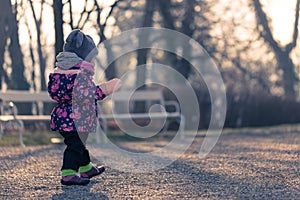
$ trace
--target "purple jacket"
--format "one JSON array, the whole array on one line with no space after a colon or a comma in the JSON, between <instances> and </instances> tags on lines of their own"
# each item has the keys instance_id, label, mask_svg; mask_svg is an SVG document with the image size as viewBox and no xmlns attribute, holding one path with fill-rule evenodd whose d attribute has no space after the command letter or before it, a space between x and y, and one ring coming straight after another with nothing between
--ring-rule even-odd
<instances>
[{"instance_id":1,"label":"purple jacket","mask_svg":"<svg viewBox=\"0 0 300 200\"><path fill-rule=\"evenodd\" d=\"M63 131L67 132L71 131L86 132L95 132L96 130L98 116L97 109L97 101L105 98L105 95L100 88L101 87L95 85L93 81L94 69L94 64L83 61L73 67L79 68L79 70L71 70L67 73L54 72L49 75L48 92L53 100L54 99L57 103L51 113L51 125L50 123L51 130L60 132Z\"/></svg>"}]
</instances>

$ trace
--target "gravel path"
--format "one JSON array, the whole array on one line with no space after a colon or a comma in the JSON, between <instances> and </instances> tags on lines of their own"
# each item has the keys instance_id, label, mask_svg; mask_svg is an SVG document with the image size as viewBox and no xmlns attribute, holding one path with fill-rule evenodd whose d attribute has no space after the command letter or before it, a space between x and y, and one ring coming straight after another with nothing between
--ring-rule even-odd
<instances>
[{"instance_id":1,"label":"gravel path","mask_svg":"<svg viewBox=\"0 0 300 200\"><path fill-rule=\"evenodd\" d=\"M17 147L0 147L0 167L2 174L0 180L0 199L7 199L135 199L300 199L300 134L295 132L288 133L256 134L247 135L243 134L223 134L212 152L205 159L199 159L198 153L203 137L197 137L192 145L183 156L168 167L152 173L142 174L121 172L108 167L106 172L100 177L94 178L88 186L60 186L60 173L63 145L35 146L23 148ZM140 149L145 148L150 149L159 147L163 141L146 143L124 142L119 144L124 147Z\"/></svg>"}]
</instances>

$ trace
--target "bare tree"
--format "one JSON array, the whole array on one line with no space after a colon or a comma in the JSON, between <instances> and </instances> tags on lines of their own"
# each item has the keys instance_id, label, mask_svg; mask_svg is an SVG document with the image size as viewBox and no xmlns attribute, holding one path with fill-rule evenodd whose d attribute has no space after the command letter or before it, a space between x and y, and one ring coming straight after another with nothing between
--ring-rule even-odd
<instances>
[{"instance_id":1,"label":"bare tree","mask_svg":"<svg viewBox=\"0 0 300 200\"><path fill-rule=\"evenodd\" d=\"M89 29L93 29L97 32L100 39L98 45L106 39L104 32L107 26L107 22L109 18L113 15L114 10L122 0L116 0L108 7L104 7L96 0L85 0L82 10L79 14L74 12L73 11L73 0L68 0L63 4L59 0L59 4L54 0L55 3L54 8L58 7L58 10L55 10L56 14L54 15L57 17L56 22L57 26L62 27L63 24L66 23L70 26L71 30L76 29L82 29L80 30ZM115 67L113 62L105 71L106 79L110 79L117 76ZM63 40L61 45L59 40L57 47L57 53L62 50ZM111 9L105 17L103 14L103 9L109 7ZM107 54L108 60L112 55L112 51L107 47ZM64 6L68 6L68 13L62 13L62 9ZM62 20L64 15L67 15L70 20L66 22ZM63 35L59 36L57 33L56 39L63 38ZM58 31L58 33L62 33L62 31ZM76 15L76 20L74 20ZM90 17L93 15L93 18ZM86 26L89 24L89 27ZM94 18L96 15L96 19Z\"/></svg>"},{"instance_id":2,"label":"bare tree","mask_svg":"<svg viewBox=\"0 0 300 200\"><path fill-rule=\"evenodd\" d=\"M7 24L9 20L11 6L10 4L10 0L7 0L2 2L2 6L0 8L0 36L1 34L0 41L0 88L2 88L2 80L3 78L5 82L8 82L9 78L6 72L3 67L4 61L4 55L6 47L8 36L8 24Z\"/></svg>"},{"instance_id":3,"label":"bare tree","mask_svg":"<svg viewBox=\"0 0 300 200\"><path fill-rule=\"evenodd\" d=\"M18 36L19 31L17 17L17 11L16 6L18 5L12 5L10 1L9 0L5 0L2 5L4 10L5 10L4 13L7 13L6 22L4 26L7 32L7 36L9 37L10 41L8 48L11 59L11 63L12 71L11 75L10 80L7 84L8 88L11 89L16 89L25 90L29 89L29 85L24 75L24 70L25 68L23 60L23 55L21 49L21 47L19 41L19 34Z\"/></svg>"},{"instance_id":4,"label":"bare tree","mask_svg":"<svg viewBox=\"0 0 300 200\"><path fill-rule=\"evenodd\" d=\"M63 28L63 4L61 0L53 0L53 10L54 16L55 34L55 55L56 55L63 50L64 37Z\"/></svg>"},{"instance_id":5,"label":"bare tree","mask_svg":"<svg viewBox=\"0 0 300 200\"><path fill-rule=\"evenodd\" d=\"M162 19L163 26L170 29L178 31L196 40L207 50L213 53L212 50L214 45L211 40L209 33L214 22L212 18L208 19L207 15L211 12L209 5L206 1L200 0L190 0L183 2L177 3L179 2L168 0L158 1L158 6ZM173 67L182 74L186 79L192 73L190 63L185 60L185 59L169 53L165 53L165 54ZM191 50L189 45L183 45L183 53L185 58L189 58L191 54ZM197 10L197 8L201 9L201 11Z\"/></svg>"},{"instance_id":6,"label":"bare tree","mask_svg":"<svg viewBox=\"0 0 300 200\"><path fill-rule=\"evenodd\" d=\"M295 85L298 81L295 70L295 65L291 57L291 53L296 46L297 45L298 35L299 16L299 12L300 0L296 1L294 22L293 35L292 39L289 43L284 46L282 46L275 40L270 24L271 23L266 13L263 9L263 7L260 0L253 0L252 3L255 10L256 17L257 21L257 30L259 31L260 35L269 46L274 53L277 61L277 67L283 71L282 81L286 97L292 99L296 99Z\"/></svg>"},{"instance_id":7,"label":"bare tree","mask_svg":"<svg viewBox=\"0 0 300 200\"><path fill-rule=\"evenodd\" d=\"M0 81L2 84L2 76L4 79L8 89L29 90L29 85L24 75L24 68L25 68L23 60L23 55L21 49L20 43L19 42L17 14L16 4L12 5L10 0L3 0L0 9L0 36L1 34L0 43ZM10 75L4 70L3 65L5 60L4 57L4 53L7 48L11 60L11 64L10 66L12 70ZM30 112L31 106L27 104L17 104L19 113L26 112Z\"/></svg>"},{"instance_id":8,"label":"bare tree","mask_svg":"<svg viewBox=\"0 0 300 200\"><path fill-rule=\"evenodd\" d=\"M104 33L104 31L107 26L107 22L110 16L111 17L112 15L114 10L117 6L120 1L121 3L121 0L116 0L111 6L111 8L103 23L101 23L101 18L100 18L102 10L100 6L97 1L98 0L94 0L94 3L96 7L97 15L97 24L96 29L97 27L98 36L100 37L99 44L107 39ZM113 62L105 70L105 75L107 80L117 77L117 73L115 63ZM107 43L104 43L104 44L106 48L107 55L107 59L109 60L113 57L113 53L111 49L107 45Z\"/></svg>"},{"instance_id":9,"label":"bare tree","mask_svg":"<svg viewBox=\"0 0 300 200\"><path fill-rule=\"evenodd\" d=\"M143 85L145 84L146 78L146 68L140 66L146 64L147 60L147 57L149 49L140 49L138 50L137 51L137 58L136 77L136 86ZM156 1L148 0L146 0L145 8L145 12L143 20L142 27L151 27L153 23L153 15L155 7ZM149 39L149 35L147 34L142 34L144 35L139 35L139 43L142 44L147 43L145 42Z\"/></svg>"},{"instance_id":10,"label":"bare tree","mask_svg":"<svg viewBox=\"0 0 300 200\"><path fill-rule=\"evenodd\" d=\"M32 0L29 0L30 5L34 20L36 31L37 45L37 49L39 61L40 69L40 77L41 90L46 90L46 81L45 77L46 61L42 48L41 37L41 28L43 13L43 8L45 1L43 0L41 0L40 5L41 10L40 8L39 18L37 17L36 12L34 8Z\"/></svg>"}]
</instances>

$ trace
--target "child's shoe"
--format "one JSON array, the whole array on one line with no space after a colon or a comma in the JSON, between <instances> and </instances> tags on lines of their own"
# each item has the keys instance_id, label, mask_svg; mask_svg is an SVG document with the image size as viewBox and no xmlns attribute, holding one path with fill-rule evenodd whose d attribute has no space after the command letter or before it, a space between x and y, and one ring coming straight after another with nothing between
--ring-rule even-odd
<instances>
[{"instance_id":1,"label":"child's shoe","mask_svg":"<svg viewBox=\"0 0 300 200\"><path fill-rule=\"evenodd\" d=\"M61 180L61 184L66 185L86 185L91 181L87 178L83 178L76 175L71 175L67 176L63 176Z\"/></svg>"},{"instance_id":2,"label":"child's shoe","mask_svg":"<svg viewBox=\"0 0 300 200\"><path fill-rule=\"evenodd\" d=\"M80 175L83 178L91 178L98 175L102 174L105 170L105 167L103 166L98 167L92 166L92 167L89 171L85 172L81 172Z\"/></svg>"}]
</instances>

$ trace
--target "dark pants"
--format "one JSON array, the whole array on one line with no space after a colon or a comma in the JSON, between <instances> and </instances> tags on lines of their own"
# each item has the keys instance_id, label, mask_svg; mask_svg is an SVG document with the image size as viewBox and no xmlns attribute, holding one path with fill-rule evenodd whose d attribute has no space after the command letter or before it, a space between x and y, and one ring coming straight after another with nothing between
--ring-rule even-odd
<instances>
[{"instance_id":1,"label":"dark pants","mask_svg":"<svg viewBox=\"0 0 300 200\"><path fill-rule=\"evenodd\" d=\"M80 166L84 166L90 163L90 158L89 153L85 146L86 141L88 136L88 133L78 133L75 131L73 132L60 132L60 133L64 138L64 142L67 146L64 152L62 170L65 169L72 169L76 171L78 171L78 170Z\"/></svg>"}]
</instances>

